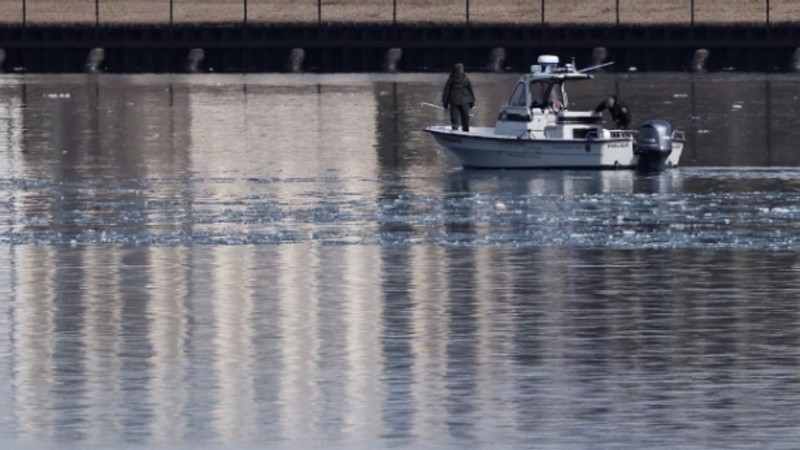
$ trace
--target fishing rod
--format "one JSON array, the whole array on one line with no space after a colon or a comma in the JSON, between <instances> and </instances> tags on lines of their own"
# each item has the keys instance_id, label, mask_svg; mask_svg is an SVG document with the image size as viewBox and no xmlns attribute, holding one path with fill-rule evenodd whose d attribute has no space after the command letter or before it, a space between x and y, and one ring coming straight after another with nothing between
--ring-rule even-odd
<instances>
[{"instance_id":1,"label":"fishing rod","mask_svg":"<svg viewBox=\"0 0 800 450\"><path fill-rule=\"evenodd\" d=\"M432 107L438 109L448 109L446 108L445 108L441 105L425 102L421 102L420 106L425 106Z\"/></svg>"},{"instance_id":2,"label":"fishing rod","mask_svg":"<svg viewBox=\"0 0 800 450\"><path fill-rule=\"evenodd\" d=\"M441 105L439 105L427 102L421 102L420 104L421 106L425 106L435 108L440 110L449 111L449 108L446 108ZM470 117L474 117L474 112L475 107L470 108Z\"/></svg>"}]
</instances>

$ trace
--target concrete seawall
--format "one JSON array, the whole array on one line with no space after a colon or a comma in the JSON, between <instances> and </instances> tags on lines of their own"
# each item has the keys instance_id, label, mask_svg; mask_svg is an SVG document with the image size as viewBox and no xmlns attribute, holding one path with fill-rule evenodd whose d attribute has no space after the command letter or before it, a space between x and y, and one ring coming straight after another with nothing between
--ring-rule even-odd
<instances>
[{"instance_id":1,"label":"concrete seawall","mask_svg":"<svg viewBox=\"0 0 800 450\"><path fill-rule=\"evenodd\" d=\"M212 25L92 26L0 26L0 48L6 52L1 71L44 73L82 72L92 68L98 72L125 73L156 72L226 72L281 72L290 71L327 72L368 72L386 70L388 57L392 59L392 68L401 71L447 71L456 61L464 62L471 71L492 67L513 71L524 71L540 53L554 53L565 59L575 57L581 67L590 64L600 54L617 63L612 70L679 71L696 69L698 49L705 50L702 70L787 71L797 68L795 52L800 45L800 25L689 26L685 25L618 26L609 25L555 26L512 26L396 25L356 24L276 26L229 24ZM497 54L503 55L503 62L497 62Z\"/></svg>"}]
</instances>

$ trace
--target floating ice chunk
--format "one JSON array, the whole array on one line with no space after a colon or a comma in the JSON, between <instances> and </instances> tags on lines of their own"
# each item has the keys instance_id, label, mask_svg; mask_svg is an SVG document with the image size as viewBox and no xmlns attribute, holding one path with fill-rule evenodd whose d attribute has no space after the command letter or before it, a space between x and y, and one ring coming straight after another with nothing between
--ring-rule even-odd
<instances>
[{"instance_id":1,"label":"floating ice chunk","mask_svg":"<svg viewBox=\"0 0 800 450\"><path fill-rule=\"evenodd\" d=\"M699 134L706 134L710 133L710 130L705 129L701 129L696 132Z\"/></svg>"},{"instance_id":2,"label":"floating ice chunk","mask_svg":"<svg viewBox=\"0 0 800 450\"><path fill-rule=\"evenodd\" d=\"M688 94L686 93L674 93L673 96L673 98L688 98Z\"/></svg>"},{"instance_id":3,"label":"floating ice chunk","mask_svg":"<svg viewBox=\"0 0 800 450\"><path fill-rule=\"evenodd\" d=\"M743 104L739 103L735 103L737 104L733 104L732 107L734 110L738 110L743 108Z\"/></svg>"},{"instance_id":4,"label":"floating ice chunk","mask_svg":"<svg viewBox=\"0 0 800 450\"><path fill-rule=\"evenodd\" d=\"M630 66L628 69L629 72L637 72L638 70L638 68L634 66Z\"/></svg>"},{"instance_id":5,"label":"floating ice chunk","mask_svg":"<svg viewBox=\"0 0 800 450\"><path fill-rule=\"evenodd\" d=\"M507 210L507 208L505 204L503 202L499 201L495 203L495 208L498 210L503 211Z\"/></svg>"}]
</instances>

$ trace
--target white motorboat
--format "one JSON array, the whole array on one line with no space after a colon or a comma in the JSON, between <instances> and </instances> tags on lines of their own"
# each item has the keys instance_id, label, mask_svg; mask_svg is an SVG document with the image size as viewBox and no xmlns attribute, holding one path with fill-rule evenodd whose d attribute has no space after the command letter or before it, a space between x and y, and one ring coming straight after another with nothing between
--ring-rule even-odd
<instances>
[{"instance_id":1,"label":"white motorboat","mask_svg":"<svg viewBox=\"0 0 800 450\"><path fill-rule=\"evenodd\" d=\"M560 68L558 57L550 55L541 55L529 73L520 78L506 104L502 106L495 127L470 127L469 132L454 130L448 125L436 125L425 128L439 144L456 157L464 167L485 168L638 168L642 170L657 170L678 165L685 141L683 132L672 129L668 121L654 120L645 123L638 131L604 129L602 113L580 111L571 111L565 85L569 81L590 80L590 69L576 70L573 63Z\"/></svg>"}]
</instances>

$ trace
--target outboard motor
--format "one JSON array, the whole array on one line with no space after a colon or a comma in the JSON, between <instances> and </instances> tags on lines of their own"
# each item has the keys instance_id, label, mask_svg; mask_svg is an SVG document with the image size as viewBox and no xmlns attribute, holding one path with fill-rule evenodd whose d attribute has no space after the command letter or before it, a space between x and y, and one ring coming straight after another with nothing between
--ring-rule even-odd
<instances>
[{"instance_id":1,"label":"outboard motor","mask_svg":"<svg viewBox=\"0 0 800 450\"><path fill-rule=\"evenodd\" d=\"M637 168L641 171L660 171L664 169L667 160L672 151L672 128L670 124L663 120L653 120L645 123L640 129L635 153L638 155L638 161Z\"/></svg>"}]
</instances>

